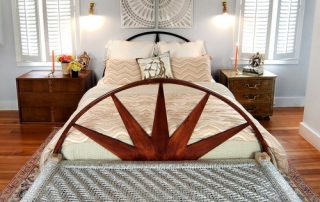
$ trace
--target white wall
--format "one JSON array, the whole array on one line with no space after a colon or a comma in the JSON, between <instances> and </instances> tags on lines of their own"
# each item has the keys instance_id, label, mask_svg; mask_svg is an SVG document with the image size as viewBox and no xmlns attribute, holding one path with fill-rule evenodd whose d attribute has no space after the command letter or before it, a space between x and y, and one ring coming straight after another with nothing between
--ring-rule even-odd
<instances>
[{"instance_id":1,"label":"white wall","mask_svg":"<svg viewBox=\"0 0 320 202\"><path fill-rule=\"evenodd\" d=\"M319 61L320 39L320 1L317 1L315 6L316 10L315 14L315 18L312 37L312 46L310 58L308 78L307 86L306 101L305 106L304 119L301 124L300 131L301 135L312 144L320 151L320 103L319 105L320 97L320 89L319 91L320 83L320 74Z\"/></svg>"},{"instance_id":2,"label":"white wall","mask_svg":"<svg viewBox=\"0 0 320 202\"><path fill-rule=\"evenodd\" d=\"M214 73L218 69L232 66L229 58L233 56L233 33L232 28L227 30L222 30L215 26L212 22L213 17L221 13L221 0L194 0L194 24L192 29L182 29L164 30L174 32L193 40L198 39L205 39L208 52L213 58L213 63L212 68ZM297 65L272 65L265 67L278 75L276 90L276 104L279 106L299 106L303 104L305 93L307 69L308 67L311 41L310 36L312 32L314 0L308 0L306 3L305 20L300 63ZM79 53L86 50L93 59L92 64L97 77L101 77L103 69L104 47L108 40L113 39L124 39L134 34L144 31L151 31L142 29L120 29L120 5L119 0L95 0L96 6L96 15L104 19L104 25L98 30L94 32L89 32L82 29L80 48ZM0 49L0 109L5 109L16 108L17 104L16 99L15 78L21 74L31 70L33 68L21 67L17 67L15 61L15 54L11 8L10 3L3 4L4 25L5 35L4 33L5 44ZM89 0L80 0L81 11L81 15L86 16L88 12L88 8ZM234 13L236 0L229 0L229 13ZM5 0L0 0L3 2L10 2ZM39 69L47 69L43 67Z\"/></svg>"}]
</instances>

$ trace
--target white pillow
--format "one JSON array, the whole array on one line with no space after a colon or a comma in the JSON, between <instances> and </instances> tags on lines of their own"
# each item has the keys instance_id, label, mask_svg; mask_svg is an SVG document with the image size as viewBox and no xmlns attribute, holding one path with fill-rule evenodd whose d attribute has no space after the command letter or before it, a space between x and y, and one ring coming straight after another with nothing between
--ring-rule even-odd
<instances>
[{"instance_id":1,"label":"white pillow","mask_svg":"<svg viewBox=\"0 0 320 202\"><path fill-rule=\"evenodd\" d=\"M204 41L198 40L199 41L181 43L175 42L165 42L163 41L158 43L157 45L159 53L160 54L162 54L169 51L172 58L173 57L181 58L190 57L197 57L201 56L206 55L206 51L204 45Z\"/></svg>"},{"instance_id":2,"label":"white pillow","mask_svg":"<svg viewBox=\"0 0 320 202\"><path fill-rule=\"evenodd\" d=\"M127 60L139 58L143 58L152 57L154 54L155 43L154 42L142 41L128 41L112 40L114 41L109 41L107 45L106 46L106 60L111 59L118 59Z\"/></svg>"}]
</instances>

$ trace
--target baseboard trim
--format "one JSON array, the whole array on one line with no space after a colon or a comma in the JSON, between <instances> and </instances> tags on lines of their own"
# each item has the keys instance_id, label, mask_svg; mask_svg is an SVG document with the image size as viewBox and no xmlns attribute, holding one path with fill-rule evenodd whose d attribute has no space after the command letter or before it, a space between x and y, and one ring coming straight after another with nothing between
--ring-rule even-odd
<instances>
[{"instance_id":1,"label":"baseboard trim","mask_svg":"<svg viewBox=\"0 0 320 202\"><path fill-rule=\"evenodd\" d=\"M303 107L305 102L305 97L276 97L275 100L275 107Z\"/></svg>"},{"instance_id":2,"label":"baseboard trim","mask_svg":"<svg viewBox=\"0 0 320 202\"><path fill-rule=\"evenodd\" d=\"M320 133L313 129L305 123L303 122L301 122L300 125L300 135L305 139L317 149L320 151Z\"/></svg>"},{"instance_id":3,"label":"baseboard trim","mask_svg":"<svg viewBox=\"0 0 320 202\"><path fill-rule=\"evenodd\" d=\"M0 110L18 110L18 106L16 101L0 101Z\"/></svg>"}]
</instances>

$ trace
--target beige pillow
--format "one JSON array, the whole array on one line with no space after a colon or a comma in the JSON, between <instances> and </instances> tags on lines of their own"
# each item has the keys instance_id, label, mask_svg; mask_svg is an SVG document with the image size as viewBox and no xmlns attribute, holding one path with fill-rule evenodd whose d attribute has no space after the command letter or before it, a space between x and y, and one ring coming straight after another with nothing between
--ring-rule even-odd
<instances>
[{"instance_id":1,"label":"beige pillow","mask_svg":"<svg viewBox=\"0 0 320 202\"><path fill-rule=\"evenodd\" d=\"M212 80L211 71L211 65L210 56L206 55L204 56L197 57L179 58L171 58L171 64L174 78L191 82L209 82Z\"/></svg>"},{"instance_id":2,"label":"beige pillow","mask_svg":"<svg viewBox=\"0 0 320 202\"><path fill-rule=\"evenodd\" d=\"M159 56L150 58L142 58L137 59L138 65L139 63L142 79L146 79L163 78L173 78L170 61L170 53L168 52Z\"/></svg>"},{"instance_id":3,"label":"beige pillow","mask_svg":"<svg viewBox=\"0 0 320 202\"><path fill-rule=\"evenodd\" d=\"M157 43L157 46L159 54L162 54L169 51L172 58L173 57L181 58L190 57L197 57L205 55L206 53L204 42L205 41L199 40L198 41L188 42L178 43L180 42L168 42L162 41Z\"/></svg>"},{"instance_id":4,"label":"beige pillow","mask_svg":"<svg viewBox=\"0 0 320 202\"><path fill-rule=\"evenodd\" d=\"M154 49L156 45L154 42L144 41L128 41L112 40L111 42L110 40L106 46L106 59L121 59L126 60L139 58L143 58L152 57L154 54Z\"/></svg>"},{"instance_id":5,"label":"beige pillow","mask_svg":"<svg viewBox=\"0 0 320 202\"><path fill-rule=\"evenodd\" d=\"M110 59L106 61L106 66L104 79L103 80L105 84L122 85L129 84L129 83L141 80L141 76L139 67L136 60L134 59L127 60L115 59Z\"/></svg>"}]
</instances>

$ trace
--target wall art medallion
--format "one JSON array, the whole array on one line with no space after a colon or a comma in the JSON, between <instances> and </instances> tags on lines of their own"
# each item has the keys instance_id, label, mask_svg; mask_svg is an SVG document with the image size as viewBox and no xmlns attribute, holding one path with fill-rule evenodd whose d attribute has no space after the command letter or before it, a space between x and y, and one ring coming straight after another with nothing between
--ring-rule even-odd
<instances>
[{"instance_id":1,"label":"wall art medallion","mask_svg":"<svg viewBox=\"0 0 320 202\"><path fill-rule=\"evenodd\" d=\"M164 28L166 29L171 28L191 28L193 23L193 0L159 0L158 9L158 28Z\"/></svg>"},{"instance_id":2,"label":"wall art medallion","mask_svg":"<svg viewBox=\"0 0 320 202\"><path fill-rule=\"evenodd\" d=\"M121 18L121 28L155 28L156 26L155 9L155 1L157 0L120 0Z\"/></svg>"}]
</instances>

